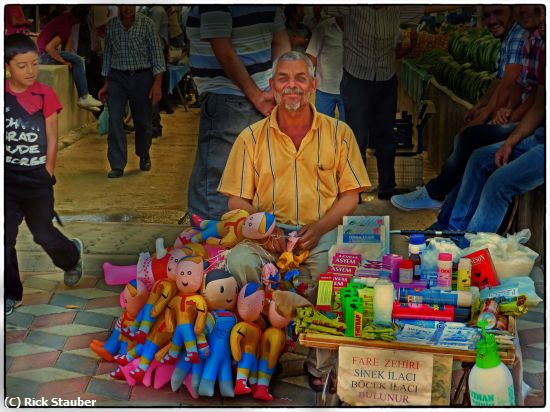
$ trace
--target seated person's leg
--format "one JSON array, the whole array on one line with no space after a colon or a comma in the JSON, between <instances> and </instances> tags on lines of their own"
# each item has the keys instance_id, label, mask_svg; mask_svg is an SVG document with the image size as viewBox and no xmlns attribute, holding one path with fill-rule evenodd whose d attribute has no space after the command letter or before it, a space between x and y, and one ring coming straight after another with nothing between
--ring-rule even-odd
<instances>
[{"instance_id":1,"label":"seated person's leg","mask_svg":"<svg viewBox=\"0 0 550 412\"><path fill-rule=\"evenodd\" d=\"M226 258L228 270L237 281L239 287L243 287L246 283L251 282L261 283L261 270L264 264L276 262L276 256L265 250L256 242L244 240L231 249Z\"/></svg>"},{"instance_id":2,"label":"seated person's leg","mask_svg":"<svg viewBox=\"0 0 550 412\"><path fill-rule=\"evenodd\" d=\"M500 226L513 197L530 191L544 183L544 144L535 142L534 135L519 143L513 150L508 163L497 169L489 178L482 191L478 206L467 227L469 231L496 232Z\"/></svg>"},{"instance_id":3,"label":"seated person's leg","mask_svg":"<svg viewBox=\"0 0 550 412\"><path fill-rule=\"evenodd\" d=\"M72 64L72 71L73 80L77 89L78 94L81 98L85 97L89 94L88 89L88 85L86 77L85 64L83 58L76 54L64 51L60 51L59 53L64 59Z\"/></svg>"},{"instance_id":4,"label":"seated person's leg","mask_svg":"<svg viewBox=\"0 0 550 412\"><path fill-rule=\"evenodd\" d=\"M462 133L455 136L453 150L447 159L444 163L438 176L428 182L425 187L410 193L392 197L392 204L397 207L403 210L434 209L441 207L441 203L455 186L462 178L467 162L474 151L479 148L505 140L508 136L515 128L517 123L505 125L483 125L468 127Z\"/></svg>"},{"instance_id":5,"label":"seated person's leg","mask_svg":"<svg viewBox=\"0 0 550 412\"><path fill-rule=\"evenodd\" d=\"M495 163L495 154L501 146L500 142L492 145L480 148L473 153L466 167L460 190L449 221L449 230L466 230L470 221L478 206L482 191L488 179L497 167Z\"/></svg>"}]
</instances>

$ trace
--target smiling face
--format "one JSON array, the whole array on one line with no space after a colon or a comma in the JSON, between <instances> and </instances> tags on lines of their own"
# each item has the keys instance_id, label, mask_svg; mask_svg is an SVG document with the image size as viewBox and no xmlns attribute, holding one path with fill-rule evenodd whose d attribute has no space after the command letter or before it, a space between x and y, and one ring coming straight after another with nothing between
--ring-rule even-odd
<instances>
[{"instance_id":1,"label":"smiling face","mask_svg":"<svg viewBox=\"0 0 550 412\"><path fill-rule=\"evenodd\" d=\"M177 265L182 259L188 255L185 250L179 249L173 249L169 251L170 257L167 264L167 277L170 279L176 281L178 272L177 271Z\"/></svg>"},{"instance_id":2,"label":"smiling face","mask_svg":"<svg viewBox=\"0 0 550 412\"><path fill-rule=\"evenodd\" d=\"M514 23L514 18L512 10L510 6L502 5L489 5L487 6L483 6L483 21L486 26L491 32L494 37L499 38L504 38Z\"/></svg>"},{"instance_id":3,"label":"smiling face","mask_svg":"<svg viewBox=\"0 0 550 412\"><path fill-rule=\"evenodd\" d=\"M188 257L183 259L177 264L175 281L179 292L186 294L196 293L200 289L203 279L203 262L201 258L197 257Z\"/></svg>"},{"instance_id":4,"label":"smiling face","mask_svg":"<svg viewBox=\"0 0 550 412\"><path fill-rule=\"evenodd\" d=\"M39 60L38 55L35 51L30 51L25 53L17 54L7 63L5 68L10 72L11 76L9 81L13 91L18 92L23 91L32 85L37 79L39 67Z\"/></svg>"},{"instance_id":5,"label":"smiling face","mask_svg":"<svg viewBox=\"0 0 550 412\"><path fill-rule=\"evenodd\" d=\"M306 62L302 60L281 60L278 64L275 72L270 80L270 85L278 105L288 111L297 112L308 107L310 98L316 87L316 80L310 76Z\"/></svg>"},{"instance_id":6,"label":"smiling face","mask_svg":"<svg viewBox=\"0 0 550 412\"><path fill-rule=\"evenodd\" d=\"M238 285L236 279L231 276L225 278L208 281L203 292L203 295L207 303L208 310L216 310L221 309L228 310L234 308L237 302L238 290Z\"/></svg>"}]
</instances>

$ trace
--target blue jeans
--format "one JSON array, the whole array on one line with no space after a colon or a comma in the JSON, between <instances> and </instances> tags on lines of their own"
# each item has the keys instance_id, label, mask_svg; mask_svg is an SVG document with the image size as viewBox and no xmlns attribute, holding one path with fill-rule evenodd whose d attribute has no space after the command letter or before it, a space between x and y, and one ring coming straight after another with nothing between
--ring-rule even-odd
<instances>
[{"instance_id":1,"label":"blue jeans","mask_svg":"<svg viewBox=\"0 0 550 412\"><path fill-rule=\"evenodd\" d=\"M338 106L339 120L345 121L345 117L344 104L341 95L328 93L318 90L316 91L315 102L316 110L321 113L325 114L332 117L335 117L335 110Z\"/></svg>"},{"instance_id":2,"label":"blue jeans","mask_svg":"<svg viewBox=\"0 0 550 412\"><path fill-rule=\"evenodd\" d=\"M205 219L214 220L219 220L224 213L228 211L228 198L216 190L218 186L232 146L239 134L248 126L264 118L254 107L246 97L225 94L203 93L200 97L201 108L199 128L198 145L188 189L188 214L196 214Z\"/></svg>"},{"instance_id":3,"label":"blue jeans","mask_svg":"<svg viewBox=\"0 0 550 412\"><path fill-rule=\"evenodd\" d=\"M108 78L109 83L108 88L109 127L108 140L108 159L112 169L124 170L127 163L127 141L123 121L126 104L129 102L135 129L135 154L141 158L148 158L151 142L152 104L149 95L153 82L153 75L151 70L142 70L134 73L119 71L111 68Z\"/></svg>"},{"instance_id":4,"label":"blue jeans","mask_svg":"<svg viewBox=\"0 0 550 412\"><path fill-rule=\"evenodd\" d=\"M464 230L472 232L496 232L500 226L514 195L522 194L531 190L544 183L545 168L544 161L544 128L538 128L534 134L524 139L513 148L508 163L497 169L495 162L495 154L503 144L498 143L478 149L473 154L467 166L449 222L449 230Z\"/></svg>"},{"instance_id":5,"label":"blue jeans","mask_svg":"<svg viewBox=\"0 0 550 412\"><path fill-rule=\"evenodd\" d=\"M505 125L486 125L472 126L465 129L462 133L455 136L453 150L443 165L440 172L436 178L430 180L425 186L429 196L433 199L441 201L445 200L456 185L460 183L467 163L472 153L478 148L505 140L518 124L516 123Z\"/></svg>"},{"instance_id":6,"label":"blue jeans","mask_svg":"<svg viewBox=\"0 0 550 412\"><path fill-rule=\"evenodd\" d=\"M83 97L89 94L88 89L88 85L86 76L85 63L83 58L77 54L64 51L59 51L60 56L65 60L72 64L72 72L73 80L77 89L78 96ZM61 64L55 60L46 52L40 53L40 64L51 65L57 64Z\"/></svg>"}]
</instances>

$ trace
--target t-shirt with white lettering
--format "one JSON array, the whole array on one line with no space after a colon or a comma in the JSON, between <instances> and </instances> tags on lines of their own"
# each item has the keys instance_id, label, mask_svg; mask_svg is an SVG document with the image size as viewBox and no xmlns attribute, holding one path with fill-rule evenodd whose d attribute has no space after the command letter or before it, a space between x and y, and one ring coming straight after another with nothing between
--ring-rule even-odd
<instances>
[{"instance_id":1,"label":"t-shirt with white lettering","mask_svg":"<svg viewBox=\"0 0 550 412\"><path fill-rule=\"evenodd\" d=\"M53 114L61 111L62 106L55 92L48 86L38 82L34 83L24 91L19 93L12 91L9 84L9 80L5 80L4 105L5 109L5 132L4 136L5 142L5 167L16 170L27 170L40 167L46 164L47 142L45 120Z\"/></svg>"},{"instance_id":2,"label":"t-shirt with white lettering","mask_svg":"<svg viewBox=\"0 0 550 412\"><path fill-rule=\"evenodd\" d=\"M327 93L340 95L340 84L343 72L343 32L335 21L335 18L329 18L320 22L314 30L310 41L307 48L306 53L311 55L317 58L316 75L318 90Z\"/></svg>"}]
</instances>

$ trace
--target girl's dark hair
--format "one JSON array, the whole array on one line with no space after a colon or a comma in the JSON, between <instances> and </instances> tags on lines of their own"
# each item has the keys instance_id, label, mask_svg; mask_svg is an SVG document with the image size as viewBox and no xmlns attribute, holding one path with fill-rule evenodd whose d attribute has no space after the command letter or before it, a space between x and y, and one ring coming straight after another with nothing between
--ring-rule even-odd
<instances>
[{"instance_id":1,"label":"girl's dark hair","mask_svg":"<svg viewBox=\"0 0 550 412\"><path fill-rule=\"evenodd\" d=\"M5 63L9 63L15 56L19 54L23 54L29 52L38 52L37 46L34 42L29 36L19 33L8 36L4 38L4 57Z\"/></svg>"}]
</instances>

